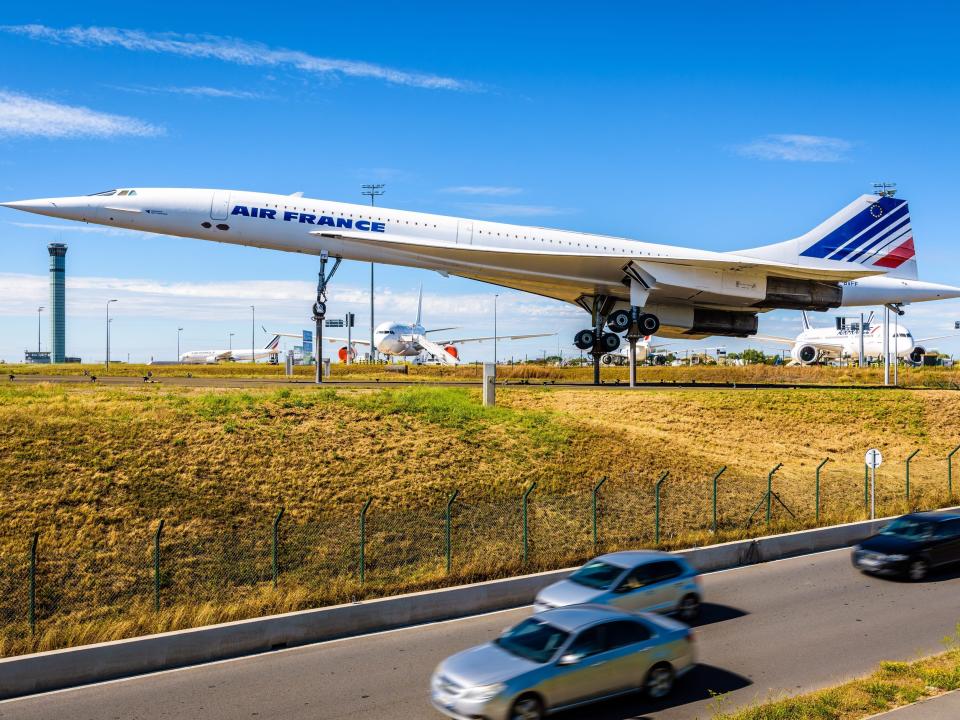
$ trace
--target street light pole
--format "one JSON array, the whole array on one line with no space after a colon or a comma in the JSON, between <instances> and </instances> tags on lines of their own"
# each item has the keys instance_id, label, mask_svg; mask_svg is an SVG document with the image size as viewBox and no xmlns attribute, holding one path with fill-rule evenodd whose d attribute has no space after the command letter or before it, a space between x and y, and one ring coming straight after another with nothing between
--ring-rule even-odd
<instances>
[{"instance_id":1,"label":"street light pole","mask_svg":"<svg viewBox=\"0 0 960 720\"><path fill-rule=\"evenodd\" d=\"M228 350L232 351L232 337L233 337L235 333L231 332L230 332L228 336Z\"/></svg>"},{"instance_id":2,"label":"street light pole","mask_svg":"<svg viewBox=\"0 0 960 720\"><path fill-rule=\"evenodd\" d=\"M371 261L370 268L370 361L374 360L377 352L374 342L375 327L374 308L374 263ZM375 206L375 198L384 194L384 184L380 183L378 184L366 184L362 185L362 195L370 197L371 208Z\"/></svg>"},{"instance_id":3,"label":"street light pole","mask_svg":"<svg viewBox=\"0 0 960 720\"><path fill-rule=\"evenodd\" d=\"M177 327L177 354L176 356L178 364L180 362L181 352L180 353L181 345L181 333L184 327Z\"/></svg>"},{"instance_id":4,"label":"street light pole","mask_svg":"<svg viewBox=\"0 0 960 720\"><path fill-rule=\"evenodd\" d=\"M37 349L38 355L41 351L41 312L45 309L44 306L39 306L37 311L38 313L38 351Z\"/></svg>"},{"instance_id":5,"label":"street light pole","mask_svg":"<svg viewBox=\"0 0 960 720\"><path fill-rule=\"evenodd\" d=\"M117 302L117 299L111 299L106 302L106 346L105 369L109 369L110 355L110 322L109 311L111 303Z\"/></svg>"},{"instance_id":6,"label":"street light pole","mask_svg":"<svg viewBox=\"0 0 960 720\"><path fill-rule=\"evenodd\" d=\"M252 316L251 333L251 362L254 363L256 362L255 353L255 306L251 305Z\"/></svg>"}]
</instances>

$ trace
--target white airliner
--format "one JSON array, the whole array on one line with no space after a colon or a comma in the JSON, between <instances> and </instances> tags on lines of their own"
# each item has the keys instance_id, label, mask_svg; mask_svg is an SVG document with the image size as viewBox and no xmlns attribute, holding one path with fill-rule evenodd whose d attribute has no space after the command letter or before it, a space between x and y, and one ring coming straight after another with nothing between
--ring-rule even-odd
<instances>
[{"instance_id":1,"label":"white airliner","mask_svg":"<svg viewBox=\"0 0 960 720\"><path fill-rule=\"evenodd\" d=\"M419 357L425 353L442 364L457 365L460 361L457 345L468 343L495 340L494 336L440 340L431 340L427 334L447 331L454 328L442 328L427 330L422 326L422 286L418 300L417 318L413 324L405 324L388 321L380 324L375 328L374 339L377 350L382 354L399 357ZM369 346L369 341L324 336L324 340L331 342L351 342L355 346ZM535 334L496 336L496 340L516 340L547 336L547 334ZM349 350L345 344L339 351L340 361L346 361L348 351L353 359L357 355L356 348Z\"/></svg>"},{"instance_id":2,"label":"white airliner","mask_svg":"<svg viewBox=\"0 0 960 720\"><path fill-rule=\"evenodd\" d=\"M213 364L226 361L249 362L253 359L268 359L276 363L279 351L280 334L275 334L271 341L263 349L224 349L188 351L180 355L179 362L185 364Z\"/></svg>"},{"instance_id":3,"label":"white airliner","mask_svg":"<svg viewBox=\"0 0 960 720\"><path fill-rule=\"evenodd\" d=\"M792 362L796 364L808 365L842 357L859 358L860 350L860 321L838 317L834 327L814 328L804 311L802 315L802 332L795 338L757 335L757 339L790 345ZM882 323L872 323L872 312L870 319L864 321L863 334L864 358L883 358L883 333L888 332L888 348L890 353L916 364L921 363L927 349L923 344L935 340L957 336L947 335L916 339L908 329L897 321L887 326Z\"/></svg>"},{"instance_id":4,"label":"white airliner","mask_svg":"<svg viewBox=\"0 0 960 720\"><path fill-rule=\"evenodd\" d=\"M896 304L960 297L960 288L919 281L907 202L888 195L863 195L804 235L784 242L730 253L656 244L616 237L452 217L306 198L301 193L282 195L233 190L125 188L91 195L7 202L5 206L38 214L139 230L263 248L430 269L574 303L591 314L591 327L577 333L575 345L598 352L613 352L620 344L619 334L630 326L630 307L638 308L641 334L700 339L712 335L747 337L757 333L757 314L776 308L824 311L842 306ZM697 207L696 196L691 196L691 211Z\"/></svg>"}]
</instances>

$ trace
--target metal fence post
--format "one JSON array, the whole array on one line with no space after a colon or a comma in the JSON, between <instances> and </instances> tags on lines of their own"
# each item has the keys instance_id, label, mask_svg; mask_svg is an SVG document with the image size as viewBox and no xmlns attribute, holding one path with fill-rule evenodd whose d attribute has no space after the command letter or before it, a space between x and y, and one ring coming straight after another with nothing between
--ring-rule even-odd
<instances>
[{"instance_id":1,"label":"metal fence post","mask_svg":"<svg viewBox=\"0 0 960 720\"><path fill-rule=\"evenodd\" d=\"M865 462L864 467L864 503L865 511L869 511L869 468Z\"/></svg>"},{"instance_id":2,"label":"metal fence post","mask_svg":"<svg viewBox=\"0 0 960 720\"><path fill-rule=\"evenodd\" d=\"M32 535L30 546L29 581L29 621L31 632L31 636L35 635L36 620L36 562L38 539L39 533L35 531Z\"/></svg>"},{"instance_id":3,"label":"metal fence post","mask_svg":"<svg viewBox=\"0 0 960 720\"><path fill-rule=\"evenodd\" d=\"M959 445L951 451L947 456L948 466L948 490L949 498L953 498L952 485L952 458L954 454L960 450L960 445Z\"/></svg>"},{"instance_id":4,"label":"metal fence post","mask_svg":"<svg viewBox=\"0 0 960 720\"><path fill-rule=\"evenodd\" d=\"M654 492L655 496L655 545L659 545L660 541L660 499L661 485L669 475L669 471L665 471L655 484Z\"/></svg>"},{"instance_id":5,"label":"metal fence post","mask_svg":"<svg viewBox=\"0 0 960 720\"><path fill-rule=\"evenodd\" d=\"M592 535L594 548L596 548L598 544L598 520L597 516L598 510L597 506L598 502L598 493L602 486L607 480L607 476L603 476L593 489L592 492L591 502L592 516Z\"/></svg>"},{"instance_id":6,"label":"metal fence post","mask_svg":"<svg viewBox=\"0 0 960 720\"><path fill-rule=\"evenodd\" d=\"M772 491L772 476L782 467L782 463L778 463L768 474L768 487L766 499L766 523L769 527L771 520L771 506L773 494Z\"/></svg>"},{"instance_id":7,"label":"metal fence post","mask_svg":"<svg viewBox=\"0 0 960 720\"><path fill-rule=\"evenodd\" d=\"M452 558L451 531L452 506L460 491L456 488L449 498L446 506L445 519L445 544L446 566L446 573L450 574L451 570Z\"/></svg>"},{"instance_id":8,"label":"metal fence post","mask_svg":"<svg viewBox=\"0 0 960 720\"><path fill-rule=\"evenodd\" d=\"M523 547L523 562L525 566L528 561L528 498L537 485L535 480L528 489L524 493L522 497Z\"/></svg>"},{"instance_id":9,"label":"metal fence post","mask_svg":"<svg viewBox=\"0 0 960 720\"><path fill-rule=\"evenodd\" d=\"M917 449L907 457L905 465L906 465L905 478L905 490L906 500L909 501L910 497L910 465L911 461L920 451L920 449Z\"/></svg>"},{"instance_id":10,"label":"metal fence post","mask_svg":"<svg viewBox=\"0 0 960 720\"><path fill-rule=\"evenodd\" d=\"M273 587L276 588L278 580L278 546L279 524L284 513L285 508L281 507L273 521L272 530L272 575Z\"/></svg>"},{"instance_id":11,"label":"metal fence post","mask_svg":"<svg viewBox=\"0 0 960 720\"><path fill-rule=\"evenodd\" d=\"M164 527L164 519L160 518L154 538L154 603L155 611L159 613L160 607L160 548L161 534Z\"/></svg>"},{"instance_id":12,"label":"metal fence post","mask_svg":"<svg viewBox=\"0 0 960 720\"><path fill-rule=\"evenodd\" d=\"M359 578L362 585L365 581L365 545L366 539L365 534L366 514L374 498L370 497L363 506L360 513L360 542L359 565Z\"/></svg>"},{"instance_id":13,"label":"metal fence post","mask_svg":"<svg viewBox=\"0 0 960 720\"><path fill-rule=\"evenodd\" d=\"M722 474L726 471L727 467L723 466L713 477L712 488L712 532L716 534L718 525L717 516L717 494L718 480Z\"/></svg>"},{"instance_id":14,"label":"metal fence post","mask_svg":"<svg viewBox=\"0 0 960 720\"><path fill-rule=\"evenodd\" d=\"M816 478L815 501L815 520L819 525L820 517L820 481L822 468L829 462L829 458L825 458L816 468Z\"/></svg>"}]
</instances>

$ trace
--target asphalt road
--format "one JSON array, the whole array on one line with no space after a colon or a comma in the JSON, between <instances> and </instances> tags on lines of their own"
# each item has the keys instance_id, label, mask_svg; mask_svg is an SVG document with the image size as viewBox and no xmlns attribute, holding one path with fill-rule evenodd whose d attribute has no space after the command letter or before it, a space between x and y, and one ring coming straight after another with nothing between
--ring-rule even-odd
<instances>
[{"instance_id":1,"label":"asphalt road","mask_svg":"<svg viewBox=\"0 0 960 720\"><path fill-rule=\"evenodd\" d=\"M722 707L729 708L776 695L815 689L867 672L883 659L906 659L935 652L960 618L960 571L932 577L928 582L913 584L863 576L851 567L847 549L705 575L704 584L708 602L696 633L701 665L682 680L674 696L654 706L637 697L611 701L580 712L560 715L563 720L643 718L710 718L718 704L712 693L727 693ZM148 720L177 718L318 720L387 718L401 720L437 717L427 703L428 679L437 662L450 653L493 638L501 629L523 617L529 610L520 609L330 642L2 702L0 719L32 720L44 718Z\"/></svg>"}]
</instances>

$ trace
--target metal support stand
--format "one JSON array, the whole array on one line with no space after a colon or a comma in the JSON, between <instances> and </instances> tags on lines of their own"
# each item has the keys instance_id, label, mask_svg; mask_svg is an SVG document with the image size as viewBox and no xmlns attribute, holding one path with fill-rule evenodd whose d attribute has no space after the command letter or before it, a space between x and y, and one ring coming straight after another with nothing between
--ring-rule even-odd
<instances>
[{"instance_id":1,"label":"metal support stand","mask_svg":"<svg viewBox=\"0 0 960 720\"><path fill-rule=\"evenodd\" d=\"M329 258L327 251L322 251L320 258L320 271L318 275L317 297L313 309L313 319L315 323L315 383L320 384L323 378L322 359L322 332L326 310L326 292L327 286L340 265L342 258L336 257L332 268L328 274L325 269Z\"/></svg>"},{"instance_id":2,"label":"metal support stand","mask_svg":"<svg viewBox=\"0 0 960 720\"><path fill-rule=\"evenodd\" d=\"M629 344L629 385L632 389L636 387L636 349L637 343L641 336L639 326L640 309L633 305L630 310L630 314L631 320L629 329L626 337Z\"/></svg>"}]
</instances>

